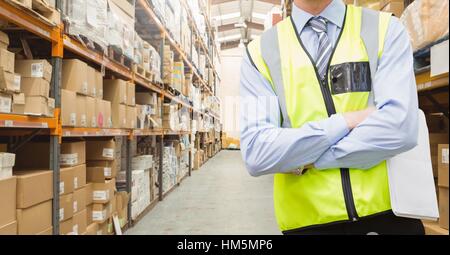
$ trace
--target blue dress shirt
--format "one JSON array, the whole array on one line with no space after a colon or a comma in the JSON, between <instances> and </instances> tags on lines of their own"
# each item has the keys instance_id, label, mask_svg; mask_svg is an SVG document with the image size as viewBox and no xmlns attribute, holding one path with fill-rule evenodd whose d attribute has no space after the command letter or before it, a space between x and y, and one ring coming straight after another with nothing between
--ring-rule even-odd
<instances>
[{"instance_id":1,"label":"blue dress shirt","mask_svg":"<svg viewBox=\"0 0 450 255\"><path fill-rule=\"evenodd\" d=\"M416 146L418 130L417 120L418 112L418 99L413 68L413 54L407 31L397 18L392 18L387 34L383 55L380 60L378 72L373 83L377 110L356 128L350 131L342 115L337 114L321 121L305 123L301 128L281 128L280 123L280 108L275 94L270 84L254 67L246 54L241 69L241 82L240 86L241 102L241 153L251 176L290 172L300 167L312 164L318 169L323 170L333 168L351 168L368 169L389 158L409 150ZM317 54L318 36L306 23L314 16L293 5L292 17L305 47L314 59ZM342 0L333 0L330 4L320 15L328 20L327 34L334 45L342 28L345 14L345 6Z\"/></svg>"}]
</instances>

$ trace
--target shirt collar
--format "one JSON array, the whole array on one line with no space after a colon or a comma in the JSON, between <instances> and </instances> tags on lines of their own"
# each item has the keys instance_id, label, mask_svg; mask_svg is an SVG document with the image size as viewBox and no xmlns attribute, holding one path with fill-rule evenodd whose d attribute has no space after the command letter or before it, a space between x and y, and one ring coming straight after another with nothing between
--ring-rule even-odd
<instances>
[{"instance_id":1,"label":"shirt collar","mask_svg":"<svg viewBox=\"0 0 450 255\"><path fill-rule=\"evenodd\" d=\"M342 0L334 0L318 15L325 18L340 28L342 27L344 20L346 7ZM299 8L293 3L292 6L292 17L297 30L301 33L306 25L310 19L315 16Z\"/></svg>"}]
</instances>

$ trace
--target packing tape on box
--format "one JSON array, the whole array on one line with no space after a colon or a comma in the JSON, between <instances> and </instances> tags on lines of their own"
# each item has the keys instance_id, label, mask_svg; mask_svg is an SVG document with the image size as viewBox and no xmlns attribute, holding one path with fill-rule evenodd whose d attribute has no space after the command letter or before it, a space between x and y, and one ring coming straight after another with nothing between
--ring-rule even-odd
<instances>
[{"instance_id":1,"label":"packing tape on box","mask_svg":"<svg viewBox=\"0 0 450 255\"><path fill-rule=\"evenodd\" d=\"M64 165L74 165L78 164L78 153L74 153L70 154L61 154L60 161L61 164Z\"/></svg>"},{"instance_id":2,"label":"packing tape on box","mask_svg":"<svg viewBox=\"0 0 450 255\"><path fill-rule=\"evenodd\" d=\"M108 158L114 158L114 149L108 148L104 148L102 154L103 157Z\"/></svg>"},{"instance_id":3,"label":"packing tape on box","mask_svg":"<svg viewBox=\"0 0 450 255\"><path fill-rule=\"evenodd\" d=\"M109 200L110 194L109 195L109 190L98 191L97 189L97 191L93 191L93 199L94 201Z\"/></svg>"}]
</instances>

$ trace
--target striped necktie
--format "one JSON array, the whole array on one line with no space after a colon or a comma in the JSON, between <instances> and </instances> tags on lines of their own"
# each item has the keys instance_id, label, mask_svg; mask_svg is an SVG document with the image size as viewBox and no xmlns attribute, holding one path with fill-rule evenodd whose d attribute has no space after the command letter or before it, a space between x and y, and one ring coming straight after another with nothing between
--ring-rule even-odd
<instances>
[{"instance_id":1,"label":"striped necktie","mask_svg":"<svg viewBox=\"0 0 450 255\"><path fill-rule=\"evenodd\" d=\"M318 34L319 42L317 54L317 58L315 59L315 63L318 71L321 78L325 77L329 61L332 53L333 47L329 39L327 32L327 20L322 17L314 17L308 23L311 28Z\"/></svg>"}]
</instances>

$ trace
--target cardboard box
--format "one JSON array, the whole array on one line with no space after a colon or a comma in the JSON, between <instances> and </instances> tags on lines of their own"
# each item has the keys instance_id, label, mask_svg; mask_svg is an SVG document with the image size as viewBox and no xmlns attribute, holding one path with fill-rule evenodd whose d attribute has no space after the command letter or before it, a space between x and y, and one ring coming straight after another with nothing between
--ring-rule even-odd
<instances>
[{"instance_id":1,"label":"cardboard box","mask_svg":"<svg viewBox=\"0 0 450 255\"><path fill-rule=\"evenodd\" d=\"M112 140L88 140L86 143L86 149L87 159L90 160L106 160L113 161L114 159L115 153L115 141L111 139Z\"/></svg>"},{"instance_id":2,"label":"cardboard box","mask_svg":"<svg viewBox=\"0 0 450 255\"><path fill-rule=\"evenodd\" d=\"M104 93L103 98L108 101L110 101L112 105L117 104L127 104L127 82L123 80L117 79L113 80L104 80L104 86L103 91Z\"/></svg>"},{"instance_id":3,"label":"cardboard box","mask_svg":"<svg viewBox=\"0 0 450 255\"><path fill-rule=\"evenodd\" d=\"M79 235L86 232L87 230L87 211L84 209L78 213L73 215L73 230L74 234Z\"/></svg>"},{"instance_id":4,"label":"cardboard box","mask_svg":"<svg viewBox=\"0 0 450 255\"><path fill-rule=\"evenodd\" d=\"M60 190L59 194L62 195L68 194L73 192L74 190L74 168L68 167L70 168L61 168L60 171L60 179L59 188Z\"/></svg>"},{"instance_id":5,"label":"cardboard box","mask_svg":"<svg viewBox=\"0 0 450 255\"><path fill-rule=\"evenodd\" d=\"M449 134L447 133L430 133L429 135L430 147L431 157L434 177L438 177L438 148L439 144L444 144L448 143L449 139Z\"/></svg>"},{"instance_id":6,"label":"cardboard box","mask_svg":"<svg viewBox=\"0 0 450 255\"><path fill-rule=\"evenodd\" d=\"M86 199L86 205L88 206L92 204L93 202L93 183L88 183L85 185Z\"/></svg>"},{"instance_id":7,"label":"cardboard box","mask_svg":"<svg viewBox=\"0 0 450 255\"><path fill-rule=\"evenodd\" d=\"M20 92L21 79L20 75L18 75L14 73L7 72L1 69L0 67L0 91L16 92Z\"/></svg>"},{"instance_id":8,"label":"cardboard box","mask_svg":"<svg viewBox=\"0 0 450 255\"><path fill-rule=\"evenodd\" d=\"M52 72L52 65L46 60L42 59L38 59L36 60L16 60L15 63L15 72L19 74L23 78L42 78L48 82L51 82Z\"/></svg>"},{"instance_id":9,"label":"cardboard box","mask_svg":"<svg viewBox=\"0 0 450 255\"><path fill-rule=\"evenodd\" d=\"M69 60L64 58L62 65L62 88L68 90L81 94L85 95L89 95L88 69L87 64L77 59L73 59Z\"/></svg>"},{"instance_id":10,"label":"cardboard box","mask_svg":"<svg viewBox=\"0 0 450 255\"><path fill-rule=\"evenodd\" d=\"M86 97L88 96L80 95L76 95L76 114L77 118L76 122L78 127L90 127L90 125L88 126L86 103Z\"/></svg>"},{"instance_id":11,"label":"cardboard box","mask_svg":"<svg viewBox=\"0 0 450 255\"><path fill-rule=\"evenodd\" d=\"M61 92L61 113L62 125L65 126L69 127L73 127L77 126L77 112L76 105L77 107L76 93L72 91L62 89ZM85 107L88 107L87 103Z\"/></svg>"},{"instance_id":12,"label":"cardboard box","mask_svg":"<svg viewBox=\"0 0 450 255\"><path fill-rule=\"evenodd\" d=\"M92 198L94 203L108 203L112 197L113 199L114 197L115 183L115 179L111 179L113 180L107 180L103 183L93 183L92 194Z\"/></svg>"},{"instance_id":13,"label":"cardboard box","mask_svg":"<svg viewBox=\"0 0 450 255\"><path fill-rule=\"evenodd\" d=\"M17 209L17 215L18 235L34 235L42 232L52 227L52 200L48 200L25 209Z\"/></svg>"},{"instance_id":14,"label":"cardboard box","mask_svg":"<svg viewBox=\"0 0 450 255\"><path fill-rule=\"evenodd\" d=\"M88 92L91 97L97 98L97 79L96 70L93 68L89 66L87 66L87 74L88 88Z\"/></svg>"},{"instance_id":15,"label":"cardboard box","mask_svg":"<svg viewBox=\"0 0 450 255\"><path fill-rule=\"evenodd\" d=\"M439 212L440 216L439 221L439 225L440 227L448 230L449 228L449 190L448 188L440 187L439 190Z\"/></svg>"},{"instance_id":16,"label":"cardboard box","mask_svg":"<svg viewBox=\"0 0 450 255\"><path fill-rule=\"evenodd\" d=\"M64 221L70 218L72 218L73 214L73 193L71 193L64 195L60 196L60 200L59 217L60 222Z\"/></svg>"},{"instance_id":17,"label":"cardboard box","mask_svg":"<svg viewBox=\"0 0 450 255\"><path fill-rule=\"evenodd\" d=\"M60 224L60 235L73 235L73 219L71 218L59 223Z\"/></svg>"},{"instance_id":18,"label":"cardboard box","mask_svg":"<svg viewBox=\"0 0 450 255\"><path fill-rule=\"evenodd\" d=\"M95 108L96 124L98 128L104 128L104 107L103 100L101 99L95 98Z\"/></svg>"},{"instance_id":19,"label":"cardboard box","mask_svg":"<svg viewBox=\"0 0 450 255\"><path fill-rule=\"evenodd\" d=\"M115 177L114 175L113 177L112 169L108 167L88 167L87 170L87 179L89 182L98 183L104 182L104 181Z\"/></svg>"},{"instance_id":20,"label":"cardboard box","mask_svg":"<svg viewBox=\"0 0 450 255\"><path fill-rule=\"evenodd\" d=\"M388 3L383 7L382 7L381 11L393 13L396 17L400 18L404 10L404 2L402 1L392 1Z\"/></svg>"},{"instance_id":21,"label":"cardboard box","mask_svg":"<svg viewBox=\"0 0 450 255\"><path fill-rule=\"evenodd\" d=\"M447 144L440 144L438 147L438 184L440 187L444 187L449 188L449 145Z\"/></svg>"},{"instance_id":22,"label":"cardboard box","mask_svg":"<svg viewBox=\"0 0 450 255\"><path fill-rule=\"evenodd\" d=\"M108 219L111 215L111 205L110 203L100 204L94 203L92 207L92 216L93 222L100 223L102 223L108 220Z\"/></svg>"},{"instance_id":23,"label":"cardboard box","mask_svg":"<svg viewBox=\"0 0 450 255\"><path fill-rule=\"evenodd\" d=\"M17 198L16 205L18 209L27 208L51 199L53 198L53 172L48 170L34 170L30 171L14 171L14 173L17 177Z\"/></svg>"},{"instance_id":24,"label":"cardboard box","mask_svg":"<svg viewBox=\"0 0 450 255\"><path fill-rule=\"evenodd\" d=\"M102 99L103 107L103 124L104 128L112 128L112 124L111 109L111 102L103 100Z\"/></svg>"},{"instance_id":25,"label":"cardboard box","mask_svg":"<svg viewBox=\"0 0 450 255\"><path fill-rule=\"evenodd\" d=\"M127 97L127 105L130 106L135 106L136 104L135 84L131 82L128 82L127 85L127 93L126 91Z\"/></svg>"},{"instance_id":26,"label":"cardboard box","mask_svg":"<svg viewBox=\"0 0 450 255\"><path fill-rule=\"evenodd\" d=\"M105 221L102 223L98 223L98 228L97 235L107 235L108 233L108 223L109 222Z\"/></svg>"},{"instance_id":27,"label":"cardboard box","mask_svg":"<svg viewBox=\"0 0 450 255\"><path fill-rule=\"evenodd\" d=\"M96 105L95 103L95 99L91 97L86 97L86 116L88 124L88 127L96 128L97 126L97 118L95 109ZM89 109L91 110L88 110Z\"/></svg>"},{"instance_id":28,"label":"cardboard box","mask_svg":"<svg viewBox=\"0 0 450 255\"><path fill-rule=\"evenodd\" d=\"M137 111L136 107L132 106L127 106L127 110L126 114L127 120L127 128L131 129L135 129L136 128L137 116Z\"/></svg>"},{"instance_id":29,"label":"cardboard box","mask_svg":"<svg viewBox=\"0 0 450 255\"><path fill-rule=\"evenodd\" d=\"M96 167L100 168L104 168L104 172L109 173L111 173L111 178L115 178L117 174L117 171L118 169L116 160L112 160L114 161L88 161L87 163L87 167L96 168ZM103 179L102 183L104 181Z\"/></svg>"},{"instance_id":30,"label":"cardboard box","mask_svg":"<svg viewBox=\"0 0 450 255\"><path fill-rule=\"evenodd\" d=\"M25 98L24 114L28 115L41 116L53 116L54 105L54 101L50 100L50 98L48 98L40 96L30 96Z\"/></svg>"},{"instance_id":31,"label":"cardboard box","mask_svg":"<svg viewBox=\"0 0 450 255\"><path fill-rule=\"evenodd\" d=\"M15 154L12 153L0 152L0 168L11 167L13 167L15 164Z\"/></svg>"},{"instance_id":32,"label":"cardboard box","mask_svg":"<svg viewBox=\"0 0 450 255\"><path fill-rule=\"evenodd\" d=\"M0 214L0 226L4 226L16 220L16 195L17 177L11 177L4 179L0 179L0 203L1 207Z\"/></svg>"},{"instance_id":33,"label":"cardboard box","mask_svg":"<svg viewBox=\"0 0 450 255\"><path fill-rule=\"evenodd\" d=\"M126 128L127 126L127 119L126 112L127 106L126 106L122 104L116 104L112 103L111 106L112 113L111 111L112 117L112 127L115 128Z\"/></svg>"},{"instance_id":34,"label":"cardboard box","mask_svg":"<svg viewBox=\"0 0 450 255\"><path fill-rule=\"evenodd\" d=\"M98 224L97 223L94 223L90 224L88 227L87 225L86 235L97 235L98 228Z\"/></svg>"},{"instance_id":35,"label":"cardboard box","mask_svg":"<svg viewBox=\"0 0 450 255\"><path fill-rule=\"evenodd\" d=\"M157 104L157 97L156 93L143 92L139 92L135 94L136 98L136 103L142 105L152 105L152 106Z\"/></svg>"},{"instance_id":36,"label":"cardboard box","mask_svg":"<svg viewBox=\"0 0 450 255\"><path fill-rule=\"evenodd\" d=\"M91 204L86 206L86 211L87 225L89 225L93 223L92 215L93 205L94 204Z\"/></svg>"},{"instance_id":37,"label":"cardboard box","mask_svg":"<svg viewBox=\"0 0 450 255\"><path fill-rule=\"evenodd\" d=\"M440 227L438 223L436 222L426 221L424 220L422 221L424 226L426 235L449 235L449 231Z\"/></svg>"},{"instance_id":38,"label":"cardboard box","mask_svg":"<svg viewBox=\"0 0 450 255\"><path fill-rule=\"evenodd\" d=\"M50 87L50 83L44 79L42 78L32 78L22 77L21 80L21 92L22 92L27 96L36 96L49 97Z\"/></svg>"},{"instance_id":39,"label":"cardboard box","mask_svg":"<svg viewBox=\"0 0 450 255\"><path fill-rule=\"evenodd\" d=\"M433 77L439 76L447 74L447 76L446 80L448 81L449 66L449 40L446 40L442 42L431 47L430 58L430 65L431 67L430 76Z\"/></svg>"},{"instance_id":40,"label":"cardboard box","mask_svg":"<svg viewBox=\"0 0 450 255\"><path fill-rule=\"evenodd\" d=\"M12 113L19 114L24 114L25 112L25 106L26 102L25 98L26 98L24 93L14 93L12 96Z\"/></svg>"},{"instance_id":41,"label":"cardboard box","mask_svg":"<svg viewBox=\"0 0 450 255\"><path fill-rule=\"evenodd\" d=\"M80 188L82 189L75 190L73 194L73 212L74 214L82 211L86 209L86 189L84 188Z\"/></svg>"},{"instance_id":42,"label":"cardboard box","mask_svg":"<svg viewBox=\"0 0 450 255\"><path fill-rule=\"evenodd\" d=\"M16 220L14 221L2 226L0 224L0 236L3 235L17 235L17 222Z\"/></svg>"},{"instance_id":43,"label":"cardboard box","mask_svg":"<svg viewBox=\"0 0 450 255\"><path fill-rule=\"evenodd\" d=\"M74 142L63 142L61 145L61 153L60 162L61 166L73 166L83 164L87 163L86 162L86 142L82 141L78 141Z\"/></svg>"},{"instance_id":44,"label":"cardboard box","mask_svg":"<svg viewBox=\"0 0 450 255\"><path fill-rule=\"evenodd\" d=\"M11 113L12 103L12 99L11 95L4 94L0 93L0 113Z\"/></svg>"},{"instance_id":45,"label":"cardboard box","mask_svg":"<svg viewBox=\"0 0 450 255\"><path fill-rule=\"evenodd\" d=\"M85 187L86 183L86 166L87 165L84 164L80 165L73 167L74 179L74 190L77 190Z\"/></svg>"},{"instance_id":46,"label":"cardboard box","mask_svg":"<svg viewBox=\"0 0 450 255\"><path fill-rule=\"evenodd\" d=\"M10 41L9 40L9 36L5 33L1 31L0 32L0 49L7 49L9 45Z\"/></svg>"},{"instance_id":47,"label":"cardboard box","mask_svg":"<svg viewBox=\"0 0 450 255\"><path fill-rule=\"evenodd\" d=\"M5 49L0 49L0 68L2 68L4 72L14 73L15 63L15 54Z\"/></svg>"},{"instance_id":48,"label":"cardboard box","mask_svg":"<svg viewBox=\"0 0 450 255\"><path fill-rule=\"evenodd\" d=\"M53 227L51 227L37 234L38 235L53 235Z\"/></svg>"},{"instance_id":49,"label":"cardboard box","mask_svg":"<svg viewBox=\"0 0 450 255\"><path fill-rule=\"evenodd\" d=\"M96 97L102 99L103 99L103 76L101 72L97 71L95 71L96 85Z\"/></svg>"}]
</instances>

